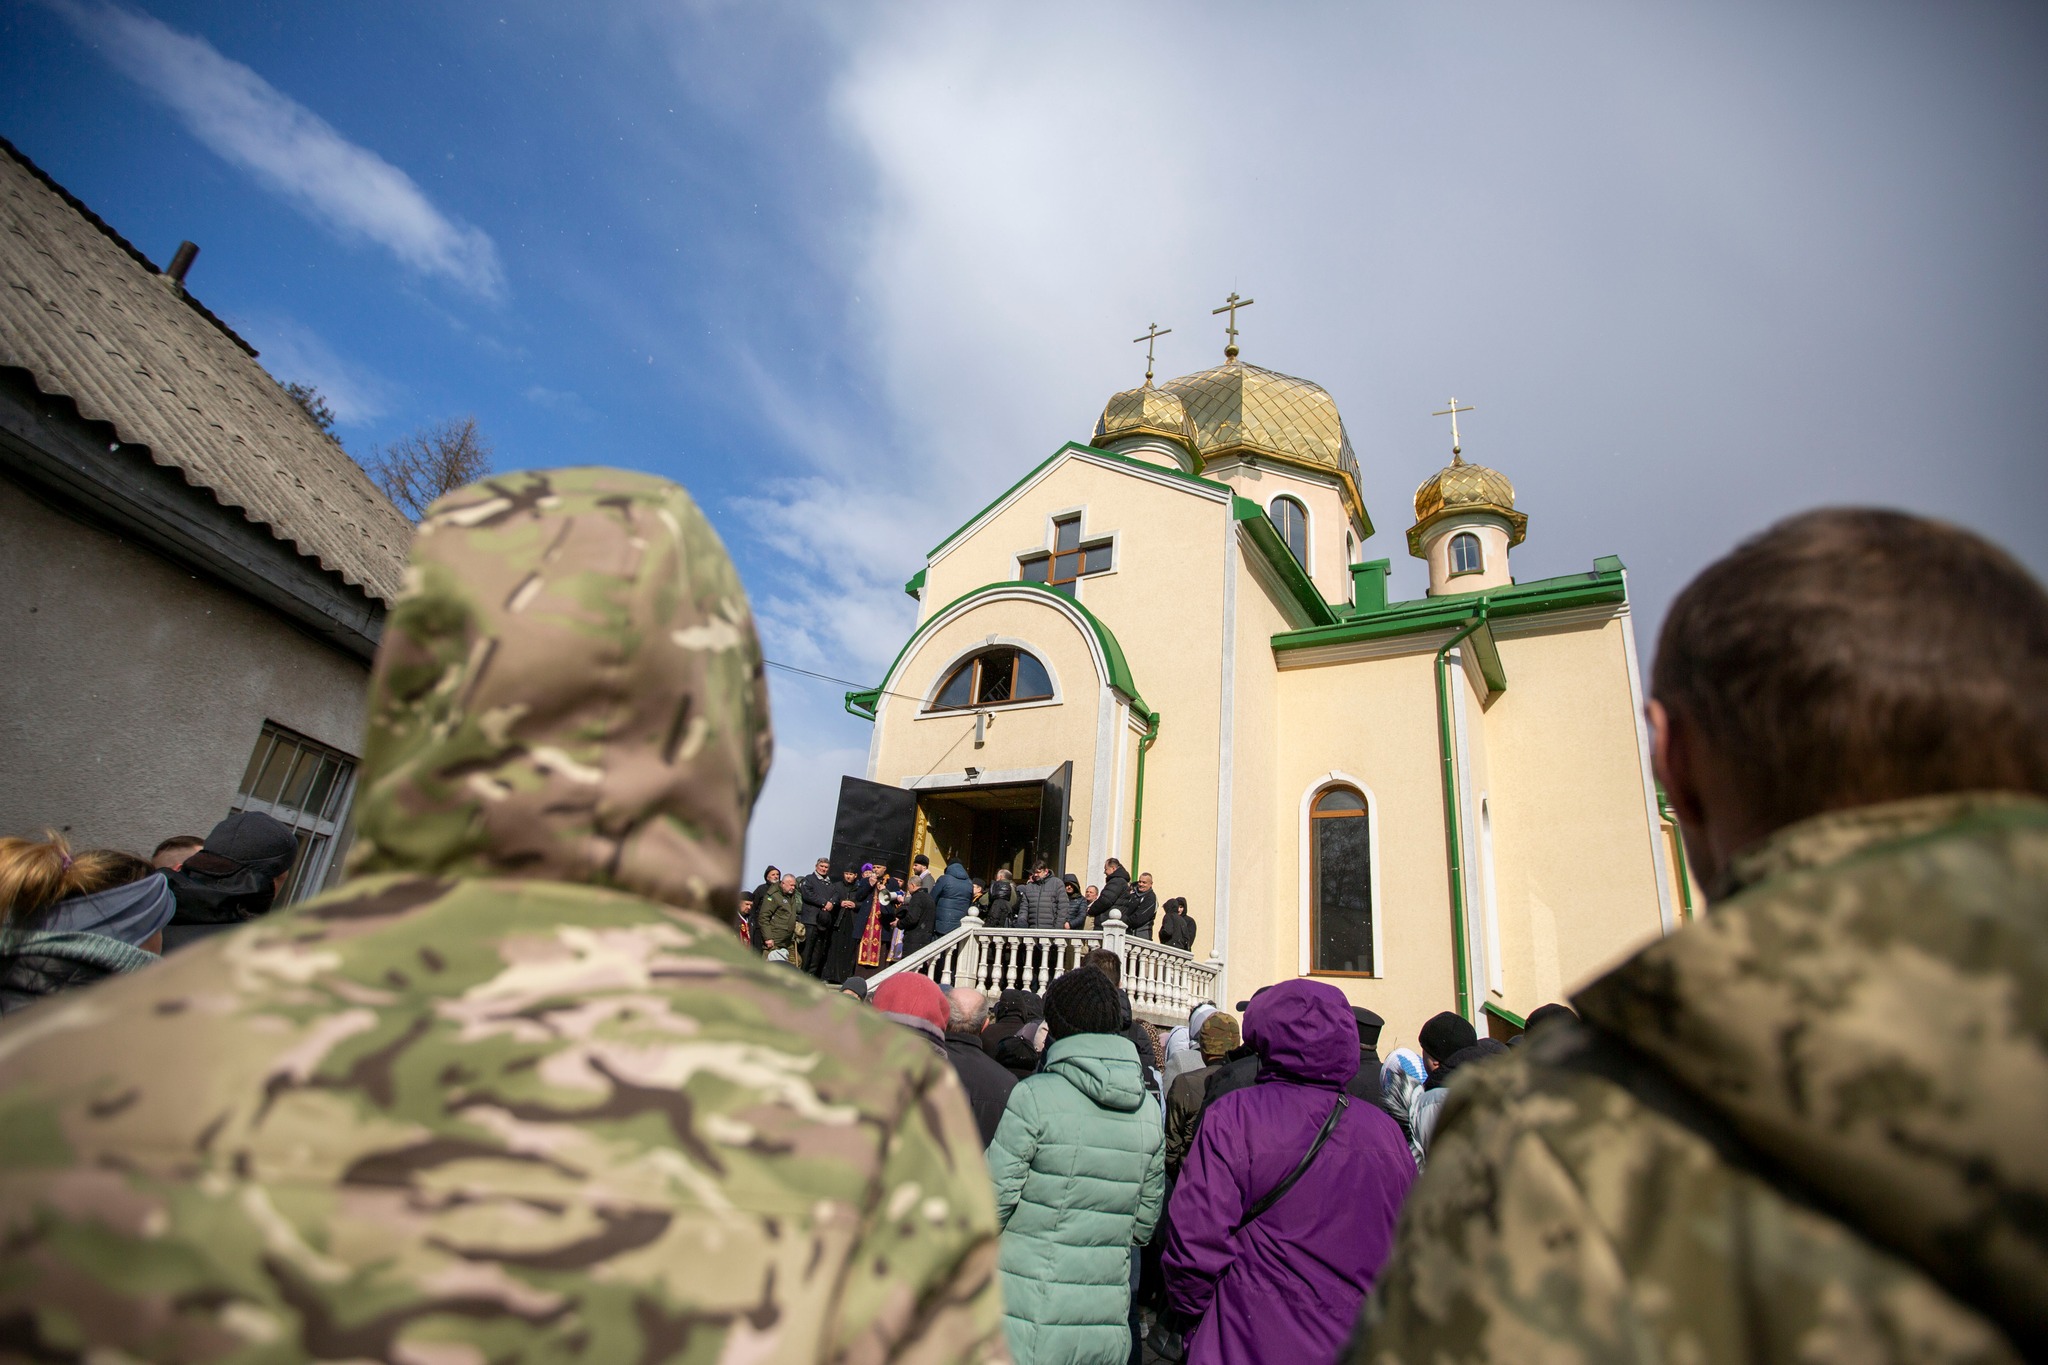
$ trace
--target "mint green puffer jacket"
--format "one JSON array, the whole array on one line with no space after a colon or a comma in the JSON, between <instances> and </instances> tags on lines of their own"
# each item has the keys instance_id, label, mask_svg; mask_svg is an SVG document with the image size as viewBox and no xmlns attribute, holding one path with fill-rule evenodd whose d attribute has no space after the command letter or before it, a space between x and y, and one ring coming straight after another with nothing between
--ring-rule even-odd
<instances>
[{"instance_id":1,"label":"mint green puffer jacket","mask_svg":"<svg viewBox=\"0 0 2048 1365\"><path fill-rule=\"evenodd\" d=\"M1164 1187L1162 1120L1158 1104L1145 1090L1135 1048L1121 1035L1079 1034L1051 1043L1045 1069L1016 1085L987 1154L1003 1231L1000 1254L1008 1340L1017 1365L1124 1365L1129 1353L1129 1248L1149 1240L1161 1212Z\"/></svg>"}]
</instances>

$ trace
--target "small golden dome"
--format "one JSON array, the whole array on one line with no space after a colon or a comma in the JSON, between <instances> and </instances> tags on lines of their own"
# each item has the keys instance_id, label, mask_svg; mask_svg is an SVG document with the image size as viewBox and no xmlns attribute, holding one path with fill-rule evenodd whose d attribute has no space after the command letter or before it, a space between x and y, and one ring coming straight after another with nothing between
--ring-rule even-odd
<instances>
[{"instance_id":1,"label":"small golden dome","mask_svg":"<svg viewBox=\"0 0 2048 1365\"><path fill-rule=\"evenodd\" d=\"M1509 478L1488 466L1466 463L1456 452L1453 462L1419 485L1414 500L1416 523L1407 533L1411 554L1422 557L1422 538L1431 526L1446 516L1462 512L1490 512L1503 517L1510 525L1509 547L1520 544L1525 539L1527 516L1515 509L1515 493Z\"/></svg>"},{"instance_id":2,"label":"small golden dome","mask_svg":"<svg viewBox=\"0 0 2048 1365\"><path fill-rule=\"evenodd\" d=\"M1114 440L1135 436L1155 436L1178 442L1194 459L1196 442L1195 429L1189 421L1182 399L1174 393L1154 387L1149 378L1141 387L1117 393L1109 399L1096 426L1093 441L1098 446Z\"/></svg>"}]
</instances>

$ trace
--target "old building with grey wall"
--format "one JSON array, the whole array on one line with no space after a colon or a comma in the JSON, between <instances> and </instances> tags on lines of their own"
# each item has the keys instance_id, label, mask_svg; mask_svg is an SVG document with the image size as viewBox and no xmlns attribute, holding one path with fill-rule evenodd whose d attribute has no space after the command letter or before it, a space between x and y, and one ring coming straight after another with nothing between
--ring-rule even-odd
<instances>
[{"instance_id":1,"label":"old building with grey wall","mask_svg":"<svg viewBox=\"0 0 2048 1365\"><path fill-rule=\"evenodd\" d=\"M400 585L410 524L259 364L254 350L165 272L0 139L0 615L0 835L62 829L76 846L112 846L146 854L164 836L204 832L233 808L267 809L297 828L305 852L290 893L305 894L337 871L363 733L366 681L386 605Z\"/></svg>"}]
</instances>

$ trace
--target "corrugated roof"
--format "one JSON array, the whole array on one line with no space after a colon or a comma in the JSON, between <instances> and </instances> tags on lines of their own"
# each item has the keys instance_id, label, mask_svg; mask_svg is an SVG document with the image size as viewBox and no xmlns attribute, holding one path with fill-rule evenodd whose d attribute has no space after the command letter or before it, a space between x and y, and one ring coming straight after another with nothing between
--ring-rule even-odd
<instances>
[{"instance_id":1,"label":"corrugated roof","mask_svg":"<svg viewBox=\"0 0 2048 1365\"><path fill-rule=\"evenodd\" d=\"M341 447L327 437L256 361L254 350L210 313L168 283L145 257L5 140L0 138L0 365L25 369L43 393L69 397L85 419L111 423L121 441L147 447L150 456L366 593L389 603L399 591L413 527Z\"/></svg>"}]
</instances>

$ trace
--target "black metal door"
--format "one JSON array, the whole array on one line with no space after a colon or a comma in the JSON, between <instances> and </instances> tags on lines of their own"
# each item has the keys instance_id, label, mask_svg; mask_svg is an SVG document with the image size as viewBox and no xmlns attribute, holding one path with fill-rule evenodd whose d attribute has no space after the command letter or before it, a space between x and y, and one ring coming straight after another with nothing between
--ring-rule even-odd
<instances>
[{"instance_id":1,"label":"black metal door","mask_svg":"<svg viewBox=\"0 0 2048 1365\"><path fill-rule=\"evenodd\" d=\"M835 875L846 866L857 868L863 863L886 864L898 877L907 874L916 825L917 795L909 790L847 776L842 779L830 854Z\"/></svg>"},{"instance_id":2,"label":"black metal door","mask_svg":"<svg viewBox=\"0 0 2048 1365\"><path fill-rule=\"evenodd\" d=\"M1048 863L1055 879L1064 873L1069 825L1069 797L1073 768L1072 761L1067 761L1045 783L1039 811L1039 827L1036 846L1037 856Z\"/></svg>"}]
</instances>

